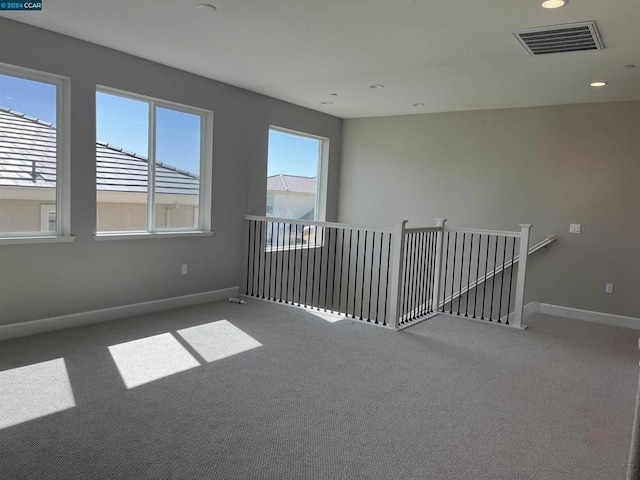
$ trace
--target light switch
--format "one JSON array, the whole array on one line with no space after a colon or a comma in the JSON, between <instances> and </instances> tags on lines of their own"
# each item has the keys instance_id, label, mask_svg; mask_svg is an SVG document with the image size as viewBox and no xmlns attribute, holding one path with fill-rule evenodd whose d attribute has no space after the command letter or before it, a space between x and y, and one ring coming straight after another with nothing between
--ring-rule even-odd
<instances>
[{"instance_id":1,"label":"light switch","mask_svg":"<svg viewBox=\"0 0 640 480\"><path fill-rule=\"evenodd\" d=\"M605 289L605 293L610 294L612 294L614 290L614 284L610 283L606 283Z\"/></svg>"},{"instance_id":2,"label":"light switch","mask_svg":"<svg viewBox=\"0 0 640 480\"><path fill-rule=\"evenodd\" d=\"M570 224L570 228L569 232L574 234L578 234L581 233L581 224Z\"/></svg>"}]
</instances>

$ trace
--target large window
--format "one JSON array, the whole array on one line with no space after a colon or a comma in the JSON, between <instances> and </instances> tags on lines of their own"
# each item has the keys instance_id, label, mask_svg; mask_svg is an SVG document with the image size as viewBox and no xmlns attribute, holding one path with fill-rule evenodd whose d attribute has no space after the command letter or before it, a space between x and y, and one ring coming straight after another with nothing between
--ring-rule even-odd
<instances>
[{"instance_id":1,"label":"large window","mask_svg":"<svg viewBox=\"0 0 640 480\"><path fill-rule=\"evenodd\" d=\"M97 233L129 233L138 232L153 233L210 230L211 145L212 127L212 113L202 110L106 89L99 89L96 97L97 138L96 151Z\"/></svg>"},{"instance_id":2,"label":"large window","mask_svg":"<svg viewBox=\"0 0 640 480\"><path fill-rule=\"evenodd\" d=\"M323 220L321 209L320 180L322 160L327 148L328 140L323 138L273 127L269 131L268 166L266 215L281 218L312 220Z\"/></svg>"},{"instance_id":3,"label":"large window","mask_svg":"<svg viewBox=\"0 0 640 480\"><path fill-rule=\"evenodd\" d=\"M66 142L66 98L67 80L56 76L15 67L0 65L0 238L19 237L56 236L68 235L68 191L65 175L68 165L65 146Z\"/></svg>"}]
</instances>

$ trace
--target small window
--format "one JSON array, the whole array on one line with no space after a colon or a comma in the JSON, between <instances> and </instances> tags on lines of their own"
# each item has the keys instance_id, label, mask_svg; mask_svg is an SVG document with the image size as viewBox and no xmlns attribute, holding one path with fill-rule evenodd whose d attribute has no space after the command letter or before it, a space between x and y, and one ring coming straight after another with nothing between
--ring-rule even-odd
<instances>
[{"instance_id":1,"label":"small window","mask_svg":"<svg viewBox=\"0 0 640 480\"><path fill-rule=\"evenodd\" d=\"M43 204L40 208L40 230L43 232L47 232L51 233L56 231L57 221L56 206L52 204Z\"/></svg>"},{"instance_id":2,"label":"small window","mask_svg":"<svg viewBox=\"0 0 640 480\"><path fill-rule=\"evenodd\" d=\"M266 215L282 218L312 220L322 220L319 210L322 206L319 192L321 165L328 143L328 139L289 131L272 127L269 132L267 195Z\"/></svg>"},{"instance_id":3,"label":"small window","mask_svg":"<svg viewBox=\"0 0 640 480\"><path fill-rule=\"evenodd\" d=\"M270 194L267 195L266 211L266 215L269 216L273 216L274 200L274 195Z\"/></svg>"},{"instance_id":4,"label":"small window","mask_svg":"<svg viewBox=\"0 0 640 480\"><path fill-rule=\"evenodd\" d=\"M63 114L67 80L55 76L0 64L0 237L6 237L68 234L68 224L55 214L56 210L66 213L68 209L65 200L66 185L64 175L67 163L63 150L65 129L63 123L67 120ZM46 205L53 215L46 214L43 222L41 205Z\"/></svg>"},{"instance_id":5,"label":"small window","mask_svg":"<svg viewBox=\"0 0 640 480\"><path fill-rule=\"evenodd\" d=\"M210 198L211 178L211 132L212 113L190 107L176 105L161 101L103 89L97 91L97 133L96 156L97 219L96 232L104 233L210 231L209 208L206 199Z\"/></svg>"}]
</instances>

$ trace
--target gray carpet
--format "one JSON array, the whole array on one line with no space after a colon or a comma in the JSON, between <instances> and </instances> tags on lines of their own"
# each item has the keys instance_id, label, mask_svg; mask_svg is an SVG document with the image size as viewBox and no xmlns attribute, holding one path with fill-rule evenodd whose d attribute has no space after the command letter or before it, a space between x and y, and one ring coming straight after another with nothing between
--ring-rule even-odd
<instances>
[{"instance_id":1,"label":"gray carpet","mask_svg":"<svg viewBox=\"0 0 640 480\"><path fill-rule=\"evenodd\" d=\"M633 417L638 368L636 343L640 332L538 315L528 319L530 330L523 332L440 316L399 333L342 321L333 324L301 310L253 300L243 306L221 302L8 341L0 343L0 413L6 426L0 430L0 479L414 479L517 480L522 479L603 480L624 478ZM217 336L238 343L236 355L233 346L216 357ZM175 332L225 319L229 322L219 335L208 327ZM16 422L41 408L60 410L38 418ZM128 370L128 383L128 389L119 369ZM145 375L165 376L145 383ZM16 392L24 392L24 400L16 401ZM59 378L67 368L68 382Z\"/></svg>"}]
</instances>

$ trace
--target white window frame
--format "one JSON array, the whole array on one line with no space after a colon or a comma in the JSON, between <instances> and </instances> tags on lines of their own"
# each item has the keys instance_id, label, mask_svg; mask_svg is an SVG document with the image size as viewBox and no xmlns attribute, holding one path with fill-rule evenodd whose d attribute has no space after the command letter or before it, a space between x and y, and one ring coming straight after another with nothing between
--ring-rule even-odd
<instances>
[{"instance_id":1,"label":"white window frame","mask_svg":"<svg viewBox=\"0 0 640 480\"><path fill-rule=\"evenodd\" d=\"M269 132L274 131L319 140L319 147L318 164L316 176L316 183L315 216L313 222L326 222L326 216L327 183L329 156L330 142L330 138L290 129L273 125L269 125ZM289 246L284 250L298 249L321 248L325 245L320 243L311 246L304 244L297 244L293 247ZM265 252L272 252L281 251L283 247L274 246L266 247L266 236L265 239ZM278 217L269 217L269 221L277 220ZM265 203L265 212L266 210L266 201ZM278 223L277 221L272 223Z\"/></svg>"},{"instance_id":2,"label":"white window frame","mask_svg":"<svg viewBox=\"0 0 640 480\"><path fill-rule=\"evenodd\" d=\"M19 232L0 232L0 244L45 243L71 242L76 238L71 235L70 206L70 119L70 78L49 73L12 65L0 63L0 74L6 75L33 81L51 84L56 86L56 221L56 232L47 231Z\"/></svg>"},{"instance_id":3,"label":"white window frame","mask_svg":"<svg viewBox=\"0 0 640 480\"><path fill-rule=\"evenodd\" d=\"M314 221L322 222L326 220L326 211L327 183L329 156L330 140L329 138L273 125L269 125L269 132L275 131L287 134L319 140L318 164L316 176L316 184L317 182L315 205L315 216ZM266 202L265 204L265 212L266 210Z\"/></svg>"},{"instance_id":4,"label":"white window frame","mask_svg":"<svg viewBox=\"0 0 640 480\"><path fill-rule=\"evenodd\" d=\"M162 237L192 236L212 234L211 215L212 199L213 137L213 115L212 111L125 91L102 85L97 85L95 94L104 93L142 102L149 103L148 164L147 207L147 230L97 232L97 215L96 219L96 240L104 240L122 238L128 239L137 238ZM200 128L200 169L199 202L196 208L198 215L197 225L193 227L173 228L155 228L155 172L156 160L155 156L156 136L156 107L164 108L195 115L201 117ZM96 198L99 193L96 187ZM97 115L96 117L96 132L97 130Z\"/></svg>"}]
</instances>

